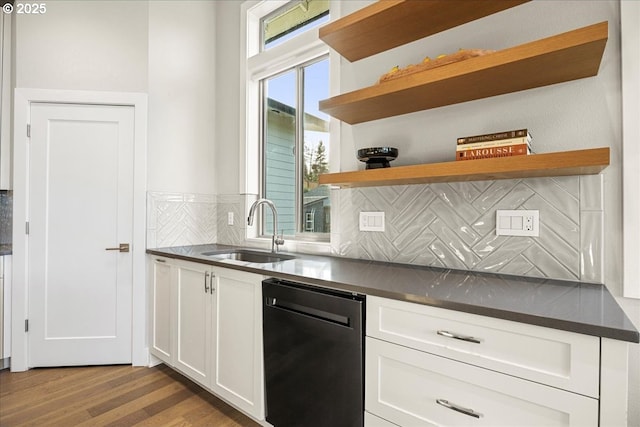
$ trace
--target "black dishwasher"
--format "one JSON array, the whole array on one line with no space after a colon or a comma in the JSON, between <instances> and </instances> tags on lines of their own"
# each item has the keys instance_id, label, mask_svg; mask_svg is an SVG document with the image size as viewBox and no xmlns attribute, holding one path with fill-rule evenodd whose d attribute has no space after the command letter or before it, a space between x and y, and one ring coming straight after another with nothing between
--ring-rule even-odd
<instances>
[{"instance_id":1,"label":"black dishwasher","mask_svg":"<svg viewBox=\"0 0 640 427\"><path fill-rule=\"evenodd\" d=\"M264 357L266 400L266 420L276 427L363 427L364 407L364 341L363 330L365 296L317 288L277 279L268 279L263 282L263 311Z\"/></svg>"}]
</instances>

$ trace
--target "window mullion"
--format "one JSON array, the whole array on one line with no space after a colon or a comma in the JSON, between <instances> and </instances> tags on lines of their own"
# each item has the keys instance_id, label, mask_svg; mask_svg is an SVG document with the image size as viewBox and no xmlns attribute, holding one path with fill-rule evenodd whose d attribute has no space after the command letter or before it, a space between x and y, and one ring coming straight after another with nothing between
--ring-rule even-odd
<instances>
[{"instance_id":1,"label":"window mullion","mask_svg":"<svg viewBox=\"0 0 640 427\"><path fill-rule=\"evenodd\" d=\"M259 86L259 97L260 101L259 114L259 132L261 144L259 144L260 168L259 175L260 179L259 188L259 198L266 198L266 181L265 177L267 160L266 155L266 149L265 145L267 128L265 121L266 120L267 102L266 95L267 91L265 87L267 83L265 80L261 80ZM259 208L258 217L260 220L258 223L258 236L264 236L266 228L265 222L267 217L264 214L264 205Z\"/></svg>"},{"instance_id":2,"label":"window mullion","mask_svg":"<svg viewBox=\"0 0 640 427\"><path fill-rule=\"evenodd\" d=\"M300 65L296 67L296 121L296 135L295 139L296 161L295 173L296 179L295 190L296 194L295 201L295 213L296 235L303 231L303 188L302 184L303 180L304 148L304 67Z\"/></svg>"}]
</instances>

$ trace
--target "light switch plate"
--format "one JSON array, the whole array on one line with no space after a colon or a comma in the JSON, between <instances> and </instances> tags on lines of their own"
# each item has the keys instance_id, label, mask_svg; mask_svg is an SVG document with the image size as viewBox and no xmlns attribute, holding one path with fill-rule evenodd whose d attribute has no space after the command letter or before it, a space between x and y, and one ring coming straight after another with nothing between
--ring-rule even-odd
<instances>
[{"instance_id":1,"label":"light switch plate","mask_svg":"<svg viewBox=\"0 0 640 427\"><path fill-rule=\"evenodd\" d=\"M231 226L232 225L234 225L234 213L232 212L228 212L228 219L227 224Z\"/></svg>"},{"instance_id":2,"label":"light switch plate","mask_svg":"<svg viewBox=\"0 0 640 427\"><path fill-rule=\"evenodd\" d=\"M539 210L497 210L496 215L496 235L511 236L528 236L539 237Z\"/></svg>"},{"instance_id":3,"label":"light switch plate","mask_svg":"<svg viewBox=\"0 0 640 427\"><path fill-rule=\"evenodd\" d=\"M360 212L359 221L359 231L370 231L385 232L385 212Z\"/></svg>"}]
</instances>

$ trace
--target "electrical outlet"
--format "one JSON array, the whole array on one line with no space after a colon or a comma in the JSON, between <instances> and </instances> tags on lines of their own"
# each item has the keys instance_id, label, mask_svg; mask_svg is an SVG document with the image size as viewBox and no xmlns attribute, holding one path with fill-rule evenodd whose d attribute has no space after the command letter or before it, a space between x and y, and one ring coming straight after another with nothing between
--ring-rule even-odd
<instances>
[{"instance_id":1,"label":"electrical outlet","mask_svg":"<svg viewBox=\"0 0 640 427\"><path fill-rule=\"evenodd\" d=\"M539 210L498 210L496 213L496 235L511 236L526 236L539 237Z\"/></svg>"},{"instance_id":2,"label":"electrical outlet","mask_svg":"<svg viewBox=\"0 0 640 427\"><path fill-rule=\"evenodd\" d=\"M228 219L227 224L231 226L234 225L234 213L232 212L228 212Z\"/></svg>"},{"instance_id":3,"label":"electrical outlet","mask_svg":"<svg viewBox=\"0 0 640 427\"><path fill-rule=\"evenodd\" d=\"M525 217L524 215L524 225L523 230L528 231L533 231L534 225L534 216L530 215L526 215Z\"/></svg>"}]
</instances>

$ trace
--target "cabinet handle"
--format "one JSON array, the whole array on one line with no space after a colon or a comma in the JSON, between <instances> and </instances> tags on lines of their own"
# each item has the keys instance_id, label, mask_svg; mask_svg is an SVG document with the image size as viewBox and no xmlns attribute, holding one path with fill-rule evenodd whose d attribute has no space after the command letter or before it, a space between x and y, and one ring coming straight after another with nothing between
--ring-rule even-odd
<instances>
[{"instance_id":1,"label":"cabinet handle","mask_svg":"<svg viewBox=\"0 0 640 427\"><path fill-rule=\"evenodd\" d=\"M155 259L156 262L165 263L166 263L166 260L162 259Z\"/></svg>"},{"instance_id":2,"label":"cabinet handle","mask_svg":"<svg viewBox=\"0 0 640 427\"><path fill-rule=\"evenodd\" d=\"M205 293L209 294L209 281L208 283L209 276L209 272L205 272L205 277L204 281Z\"/></svg>"},{"instance_id":3,"label":"cabinet handle","mask_svg":"<svg viewBox=\"0 0 640 427\"><path fill-rule=\"evenodd\" d=\"M438 330L437 333L438 335L446 337L473 343L480 344L481 340L477 338L470 336L466 336L460 335L446 331L442 330Z\"/></svg>"},{"instance_id":4,"label":"cabinet handle","mask_svg":"<svg viewBox=\"0 0 640 427\"><path fill-rule=\"evenodd\" d=\"M210 279L210 293L213 294L215 289L214 286L214 282L215 274L212 273Z\"/></svg>"},{"instance_id":5,"label":"cabinet handle","mask_svg":"<svg viewBox=\"0 0 640 427\"><path fill-rule=\"evenodd\" d=\"M436 403L447 408L461 413L475 418L481 418L483 415L471 409L465 408L452 403L444 399L436 399Z\"/></svg>"}]
</instances>

